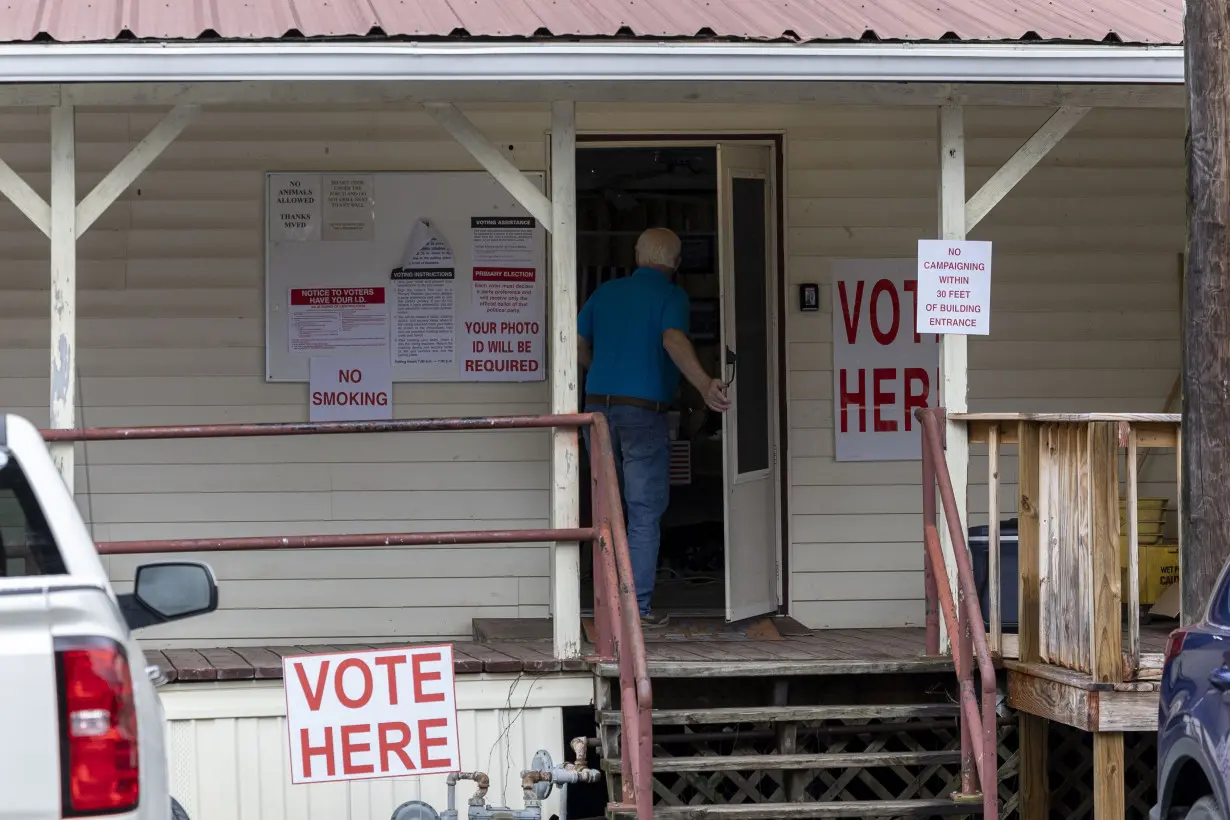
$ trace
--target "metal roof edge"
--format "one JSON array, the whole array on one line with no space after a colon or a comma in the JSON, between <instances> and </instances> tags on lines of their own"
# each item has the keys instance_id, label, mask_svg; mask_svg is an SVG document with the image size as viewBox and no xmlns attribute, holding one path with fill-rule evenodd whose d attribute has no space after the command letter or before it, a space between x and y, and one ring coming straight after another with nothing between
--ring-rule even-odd
<instances>
[{"instance_id":1,"label":"metal roof edge","mask_svg":"<svg viewBox=\"0 0 1230 820\"><path fill-rule=\"evenodd\" d=\"M6 84L35 83L295 81L529 81L552 82L745 81L1138 84L1183 84L1183 47L1110 44L1095 45L932 43L827 43L775 44L650 42L592 43L333 43L280 41L264 43L145 42L93 44L32 43L0 45L0 75Z\"/></svg>"}]
</instances>

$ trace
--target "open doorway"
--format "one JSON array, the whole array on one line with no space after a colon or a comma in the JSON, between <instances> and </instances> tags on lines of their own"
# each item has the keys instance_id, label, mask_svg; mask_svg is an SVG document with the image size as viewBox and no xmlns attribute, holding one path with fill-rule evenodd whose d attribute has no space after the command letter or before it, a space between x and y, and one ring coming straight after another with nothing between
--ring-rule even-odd
<instances>
[{"instance_id":1,"label":"open doorway","mask_svg":"<svg viewBox=\"0 0 1230 820\"><path fill-rule=\"evenodd\" d=\"M674 281L689 294L691 305L691 338L701 363L711 375L723 374L722 358L718 202L719 185L717 147L584 147L577 151L577 182L578 309L603 282L632 274L636 267L634 246L643 229L665 226L679 235L683 244L682 263ZM670 503L660 525L662 537L653 604L655 611L670 615L721 616L726 613L725 576L725 483L723 479L723 415L708 411L700 395L683 380L669 416L672 436ZM583 559L582 600L586 609L592 601L592 557L587 547ZM587 454L583 454L582 476L588 473ZM589 498L582 496L582 510L589 510Z\"/></svg>"},{"instance_id":2,"label":"open doorway","mask_svg":"<svg viewBox=\"0 0 1230 820\"><path fill-rule=\"evenodd\" d=\"M653 603L656 612L673 616L722 617L731 623L778 612L785 597L783 523L787 516L780 457L783 383L780 282L780 144L774 139L747 138L703 144L589 144L577 151L578 203L578 309L602 283L634 273L636 240L647 227L667 227L682 239L682 261L675 281L690 295L690 336L703 367L727 383L731 406L725 414L711 413L692 386L682 382L669 414L672 441L670 502L661 523L662 538ZM582 610L587 611L592 601L592 556L587 548L582 553ZM582 482L582 516L587 519L589 482Z\"/></svg>"}]
</instances>

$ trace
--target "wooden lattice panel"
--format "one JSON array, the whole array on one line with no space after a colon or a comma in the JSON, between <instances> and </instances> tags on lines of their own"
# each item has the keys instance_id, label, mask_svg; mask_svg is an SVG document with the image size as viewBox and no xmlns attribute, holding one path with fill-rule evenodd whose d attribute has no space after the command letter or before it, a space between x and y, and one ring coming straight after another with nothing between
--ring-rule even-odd
<instances>
[{"instance_id":1,"label":"wooden lattice panel","mask_svg":"<svg viewBox=\"0 0 1230 820\"><path fill-rule=\"evenodd\" d=\"M686 806L788 802L787 786L804 801L903 800L945 797L959 789L960 771L958 762L949 764L910 765L782 772L774 770L691 772L655 772L653 784L656 806ZM798 727L797 754L844 754L888 752L959 751L959 731L954 721L916 720L887 724L877 720L831 721L823 725L803 724ZM673 733L665 743L663 733L656 733L655 759L761 755L779 752L773 732L762 726L719 727L715 726L686 726ZM1000 798L1008 812L1015 812L1017 759L1015 723L1001 726L998 748L1001 769Z\"/></svg>"},{"instance_id":2,"label":"wooden lattice panel","mask_svg":"<svg viewBox=\"0 0 1230 820\"><path fill-rule=\"evenodd\" d=\"M1093 818L1093 754L1091 734L1074 728L1052 723L1049 730L1048 775L1052 816L1081 820ZM1125 791L1125 820L1144 820L1156 799L1156 735L1152 733L1124 733L1125 757L1124 771Z\"/></svg>"},{"instance_id":3,"label":"wooden lattice panel","mask_svg":"<svg viewBox=\"0 0 1230 820\"><path fill-rule=\"evenodd\" d=\"M1005 819L1018 817L1019 797L1019 772L1020 768L1019 737L1016 722L1006 725L1000 725L998 741L999 769L999 797L1001 805L1000 818Z\"/></svg>"}]
</instances>

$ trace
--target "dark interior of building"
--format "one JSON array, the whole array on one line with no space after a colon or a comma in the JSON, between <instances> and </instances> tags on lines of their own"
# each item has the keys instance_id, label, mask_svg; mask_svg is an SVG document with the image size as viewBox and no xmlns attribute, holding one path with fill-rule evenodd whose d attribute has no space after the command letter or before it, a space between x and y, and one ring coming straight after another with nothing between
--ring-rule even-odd
<instances>
[{"instance_id":1,"label":"dark interior of building","mask_svg":"<svg viewBox=\"0 0 1230 820\"><path fill-rule=\"evenodd\" d=\"M714 147L681 148L581 148L577 156L578 198L578 309L603 282L633 273L636 266L635 245L640 232L651 227L669 227L681 237L684 252L676 280L691 298L691 337L701 363L710 373L718 374L721 349L717 220L717 156ZM656 611L674 614L713 615L724 612L724 499L722 475L722 417L707 410L699 394L683 380L670 417L672 436L670 504L662 522L662 541L654 601ZM582 607L588 611L592 597L592 560L587 546L583 554ZM582 481L582 510L589 510L588 483ZM588 475L588 458L582 453L582 475Z\"/></svg>"}]
</instances>

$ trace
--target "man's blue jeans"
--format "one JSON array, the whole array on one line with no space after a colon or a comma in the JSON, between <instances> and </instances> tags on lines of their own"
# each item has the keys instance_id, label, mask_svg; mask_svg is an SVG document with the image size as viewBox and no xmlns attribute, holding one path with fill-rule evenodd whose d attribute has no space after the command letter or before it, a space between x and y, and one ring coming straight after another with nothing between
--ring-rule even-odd
<instances>
[{"instance_id":1,"label":"man's blue jeans","mask_svg":"<svg viewBox=\"0 0 1230 820\"><path fill-rule=\"evenodd\" d=\"M623 503L631 562L640 614L649 613L656 576L660 539L660 520L668 505L670 445L667 415L644 408L620 405L587 405L586 412L605 414L610 428L613 451ZM587 449L593 459L588 427L585 433Z\"/></svg>"}]
</instances>

